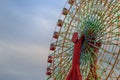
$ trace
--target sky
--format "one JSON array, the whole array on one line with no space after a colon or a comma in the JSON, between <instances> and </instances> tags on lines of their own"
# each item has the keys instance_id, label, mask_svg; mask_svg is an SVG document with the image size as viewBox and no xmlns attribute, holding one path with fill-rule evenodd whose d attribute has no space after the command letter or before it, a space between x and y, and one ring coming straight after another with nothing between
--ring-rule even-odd
<instances>
[{"instance_id":1,"label":"sky","mask_svg":"<svg viewBox=\"0 0 120 80\"><path fill-rule=\"evenodd\" d=\"M47 58L49 50L49 46L52 36L56 23L64 5L66 1L67 0L0 0L0 80L45 80L46 78L46 74L47 62Z\"/></svg>"}]
</instances>

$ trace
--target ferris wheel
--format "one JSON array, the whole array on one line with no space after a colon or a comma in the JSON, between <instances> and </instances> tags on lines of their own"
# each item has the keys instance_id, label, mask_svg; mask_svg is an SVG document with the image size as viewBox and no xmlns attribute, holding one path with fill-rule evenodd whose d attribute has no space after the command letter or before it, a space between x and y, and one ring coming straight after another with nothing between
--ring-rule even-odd
<instances>
[{"instance_id":1,"label":"ferris wheel","mask_svg":"<svg viewBox=\"0 0 120 80\"><path fill-rule=\"evenodd\" d=\"M50 51L48 57L48 61L47 59L48 65L46 74L47 76L47 80L120 80L120 0L68 0L66 3L60 16L57 23L50 46Z\"/></svg>"}]
</instances>

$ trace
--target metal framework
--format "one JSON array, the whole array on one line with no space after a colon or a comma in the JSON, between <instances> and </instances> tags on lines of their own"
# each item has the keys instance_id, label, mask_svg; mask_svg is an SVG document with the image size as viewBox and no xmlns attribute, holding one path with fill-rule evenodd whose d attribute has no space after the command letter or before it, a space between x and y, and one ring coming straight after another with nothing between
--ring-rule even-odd
<instances>
[{"instance_id":1,"label":"metal framework","mask_svg":"<svg viewBox=\"0 0 120 80\"><path fill-rule=\"evenodd\" d=\"M68 0L66 3L60 16L54 32L53 37L51 41L50 50L48 58L48 65L46 75L47 73L47 80L66 80L69 75L70 71L71 70L74 63L72 61L74 57L73 52L74 54L74 45L75 45L72 41L72 37L75 32L77 31L79 39L84 33L84 41L82 44L81 49L80 54L80 58L78 63L76 64L79 64L77 69L79 69L82 80L96 80L96 74L98 80L119 80L120 78L120 29L120 0ZM71 79L74 80L78 80L76 79Z\"/></svg>"}]
</instances>

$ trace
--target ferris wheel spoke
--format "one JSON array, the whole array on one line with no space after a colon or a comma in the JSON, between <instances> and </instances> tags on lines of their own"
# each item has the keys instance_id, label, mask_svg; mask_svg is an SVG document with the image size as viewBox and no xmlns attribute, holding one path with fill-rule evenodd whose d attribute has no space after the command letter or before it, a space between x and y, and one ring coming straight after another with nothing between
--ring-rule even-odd
<instances>
[{"instance_id":1,"label":"ferris wheel spoke","mask_svg":"<svg viewBox=\"0 0 120 80\"><path fill-rule=\"evenodd\" d=\"M58 44L62 43L62 39L60 41L60 39L54 42L51 43L55 45L54 46L58 45Z\"/></svg>"},{"instance_id":2,"label":"ferris wheel spoke","mask_svg":"<svg viewBox=\"0 0 120 80\"><path fill-rule=\"evenodd\" d=\"M115 43L111 41L102 41L101 43L105 45L112 45L116 46L120 48L120 45L117 43Z\"/></svg>"},{"instance_id":3,"label":"ferris wheel spoke","mask_svg":"<svg viewBox=\"0 0 120 80\"><path fill-rule=\"evenodd\" d=\"M66 52L69 51L71 52L72 49L73 51L73 47L70 47L66 49L62 52L60 52L59 51L58 56L64 53L65 53L67 54L65 55L70 54Z\"/></svg>"},{"instance_id":4,"label":"ferris wheel spoke","mask_svg":"<svg viewBox=\"0 0 120 80\"><path fill-rule=\"evenodd\" d=\"M113 55L113 54L117 54L118 53L108 51L103 48L99 47L96 46L90 43L87 43L90 45L98 49L100 49L104 51L105 53Z\"/></svg>"},{"instance_id":5,"label":"ferris wheel spoke","mask_svg":"<svg viewBox=\"0 0 120 80\"><path fill-rule=\"evenodd\" d=\"M69 63L71 60L71 59L66 61ZM58 79L60 76L59 74L60 70L57 75L59 75ZM70 64L66 65L67 66ZM64 65L65 65L65 64L64 63ZM69 67L70 67L70 66L69 65ZM68 69L69 69L69 68L68 67ZM61 75L62 75L62 74L61 73Z\"/></svg>"},{"instance_id":6,"label":"ferris wheel spoke","mask_svg":"<svg viewBox=\"0 0 120 80\"><path fill-rule=\"evenodd\" d=\"M109 30L108 32L104 33L111 26L106 27L99 29L100 32L97 35L100 35L101 38L102 36L107 35L108 33L112 33L112 31L119 29L119 26L117 27L112 29L112 30ZM98 31L96 30L93 32L93 35L95 31ZM102 35L100 35L101 33ZM99 36L98 37L99 37Z\"/></svg>"},{"instance_id":7,"label":"ferris wheel spoke","mask_svg":"<svg viewBox=\"0 0 120 80\"><path fill-rule=\"evenodd\" d=\"M119 76L118 75L117 80L119 80L120 76L120 73Z\"/></svg>"},{"instance_id":8,"label":"ferris wheel spoke","mask_svg":"<svg viewBox=\"0 0 120 80\"><path fill-rule=\"evenodd\" d=\"M111 76L112 72L113 69L116 63L119 56L120 50L120 48L117 56L111 69L106 79L110 78L108 77Z\"/></svg>"},{"instance_id":9,"label":"ferris wheel spoke","mask_svg":"<svg viewBox=\"0 0 120 80\"><path fill-rule=\"evenodd\" d=\"M120 40L119 36L117 35L120 35L119 32L112 33L108 32L109 33L103 33L106 35L98 36L94 36L90 37L92 36L88 37L89 38L97 37L97 41L105 40L109 39L116 40ZM107 34L112 34L110 36ZM103 36L104 36L104 37L103 38Z\"/></svg>"},{"instance_id":10,"label":"ferris wheel spoke","mask_svg":"<svg viewBox=\"0 0 120 80\"><path fill-rule=\"evenodd\" d=\"M100 34L101 34L101 32L105 32L104 34L102 33L102 36L107 34L107 33L111 33L113 31L119 29L119 26L116 27L109 30L109 31L106 32L105 31L107 30L108 28L110 28L110 26L105 27L100 31ZM98 35L100 35L98 34Z\"/></svg>"},{"instance_id":11,"label":"ferris wheel spoke","mask_svg":"<svg viewBox=\"0 0 120 80\"><path fill-rule=\"evenodd\" d=\"M65 60L69 59L69 56L73 55L69 53L74 49L72 48L66 50L62 53L57 54L60 55L68 51L70 52L66 53L66 55L69 54L71 55L64 57L64 61ZM59 58L61 56L56 57ZM61 62L57 63L59 64ZM57 66L58 66L58 65L57 65Z\"/></svg>"},{"instance_id":12,"label":"ferris wheel spoke","mask_svg":"<svg viewBox=\"0 0 120 80\"><path fill-rule=\"evenodd\" d=\"M113 33L113 31L116 32L116 30L120 29L119 26L112 27L108 26L103 30L107 32L104 34L108 33Z\"/></svg>"},{"instance_id":13,"label":"ferris wheel spoke","mask_svg":"<svg viewBox=\"0 0 120 80\"><path fill-rule=\"evenodd\" d=\"M84 69L82 70L82 72L85 72L86 74L83 75L87 75L87 74L89 72L88 70L90 66L90 64L94 64L93 56L91 56L89 59L87 57L86 58L82 58L83 60L80 61L83 63L81 64L81 68L84 67ZM87 56L89 54L90 55L90 54L93 55L93 54L98 54L94 52L93 49L91 49L89 46L86 46L86 49L84 53L82 53L84 57L85 56L85 52ZM85 60L84 62L83 60ZM89 49L89 50L88 49ZM91 53L92 53L92 54ZM96 55L95 55L96 56ZM85 67L86 66L86 67ZM86 71L85 71L86 70Z\"/></svg>"},{"instance_id":14,"label":"ferris wheel spoke","mask_svg":"<svg viewBox=\"0 0 120 80\"><path fill-rule=\"evenodd\" d=\"M113 33L109 33L105 35L105 36L100 39L101 40L111 39L116 40L120 40L119 38L120 38L119 34L120 36L119 32L115 32L115 34Z\"/></svg>"},{"instance_id":15,"label":"ferris wheel spoke","mask_svg":"<svg viewBox=\"0 0 120 80\"><path fill-rule=\"evenodd\" d=\"M67 62L73 58L69 57L71 58L66 57L66 59L63 59ZM57 64L53 67L56 69L59 65L61 63L56 62ZM66 64L65 63L64 62L62 66ZM66 65L66 66L67 66L68 65Z\"/></svg>"},{"instance_id":16,"label":"ferris wheel spoke","mask_svg":"<svg viewBox=\"0 0 120 80\"><path fill-rule=\"evenodd\" d=\"M111 70L109 66L107 65L106 67L105 64L101 64L100 63L99 69L101 66L102 65L103 65L103 69L104 69L103 72L104 74L105 72L106 78L108 76L108 72ZM106 68L104 68L104 67L105 67ZM113 74L113 71L112 72Z\"/></svg>"},{"instance_id":17,"label":"ferris wheel spoke","mask_svg":"<svg viewBox=\"0 0 120 80\"><path fill-rule=\"evenodd\" d=\"M54 74L59 73L61 71L57 72L57 69L56 69L59 65L61 63L57 63L59 64L57 65L54 67L55 71L54 69ZM71 58L66 58L65 61L67 62L71 61ZM66 63L62 64L65 65L65 64ZM67 66L67 65L66 64L66 66ZM60 68L60 67L59 66L59 68Z\"/></svg>"},{"instance_id":18,"label":"ferris wheel spoke","mask_svg":"<svg viewBox=\"0 0 120 80\"><path fill-rule=\"evenodd\" d=\"M112 40L107 40L103 41L102 39L99 41L90 40L88 41L90 44L91 41L95 43L99 42L104 45L109 45L114 46L112 45L119 47L120 47L120 46L118 42L117 43L118 39L114 40L116 39Z\"/></svg>"},{"instance_id":19,"label":"ferris wheel spoke","mask_svg":"<svg viewBox=\"0 0 120 80\"><path fill-rule=\"evenodd\" d=\"M115 79L117 78L117 75L115 71L113 69L113 74L116 75L112 77Z\"/></svg>"},{"instance_id":20,"label":"ferris wheel spoke","mask_svg":"<svg viewBox=\"0 0 120 80\"><path fill-rule=\"evenodd\" d=\"M68 67L67 70L64 70L63 73L65 73L67 75L66 71L67 73L68 72L71 66L71 65L66 66ZM59 79L61 75L62 77L62 72L59 76L60 71L59 73L58 71L58 74L55 76ZM65 75L64 78L66 77Z\"/></svg>"},{"instance_id":21,"label":"ferris wheel spoke","mask_svg":"<svg viewBox=\"0 0 120 80\"><path fill-rule=\"evenodd\" d=\"M65 30L64 32L60 32L61 35L65 34L69 34L67 35L71 34L72 35L74 33L70 32L66 33Z\"/></svg>"},{"instance_id":22,"label":"ferris wheel spoke","mask_svg":"<svg viewBox=\"0 0 120 80\"><path fill-rule=\"evenodd\" d=\"M71 44L72 43L65 43L64 45L60 45L63 43L55 45L58 47L65 48L69 48Z\"/></svg>"},{"instance_id":23,"label":"ferris wheel spoke","mask_svg":"<svg viewBox=\"0 0 120 80\"><path fill-rule=\"evenodd\" d=\"M106 66L108 66L105 68L111 67L113 65L112 61L110 61L106 59L107 60L99 60L107 64Z\"/></svg>"},{"instance_id":24,"label":"ferris wheel spoke","mask_svg":"<svg viewBox=\"0 0 120 80\"><path fill-rule=\"evenodd\" d=\"M68 71L69 73L69 69L70 70L72 65L70 64L66 65L64 68L68 67L67 68L66 71L65 69L63 73L65 73L65 76L62 78L65 78L67 74ZM70 59L68 63L72 62L71 61Z\"/></svg>"},{"instance_id":25,"label":"ferris wheel spoke","mask_svg":"<svg viewBox=\"0 0 120 80\"><path fill-rule=\"evenodd\" d=\"M117 35L112 35L114 36L110 35L112 36L107 36L104 38L99 39L99 41L105 41L106 39L106 41L110 39L112 40L110 41L115 41L113 40L118 41L120 40L119 35L117 39Z\"/></svg>"},{"instance_id":26,"label":"ferris wheel spoke","mask_svg":"<svg viewBox=\"0 0 120 80\"><path fill-rule=\"evenodd\" d=\"M100 40L102 39L99 39L106 35L108 35L108 33L109 33L115 29L112 30L102 34L99 36L98 37L99 41ZM116 27L116 29L117 29L117 28Z\"/></svg>"},{"instance_id":27,"label":"ferris wheel spoke","mask_svg":"<svg viewBox=\"0 0 120 80\"><path fill-rule=\"evenodd\" d=\"M67 42L71 42L71 39L67 38L66 39ZM65 38L65 36L64 35L60 35L60 37ZM62 41L63 41L63 40L62 39Z\"/></svg>"},{"instance_id":28,"label":"ferris wheel spoke","mask_svg":"<svg viewBox=\"0 0 120 80\"><path fill-rule=\"evenodd\" d=\"M69 27L66 26L70 26L69 25L76 28L78 27L73 24L70 24L70 23L66 21L67 22L63 22L64 26L65 29ZM79 21L79 18L74 17L76 18L73 20L78 21Z\"/></svg>"},{"instance_id":29,"label":"ferris wheel spoke","mask_svg":"<svg viewBox=\"0 0 120 80\"><path fill-rule=\"evenodd\" d=\"M112 9L116 10L115 9L120 9L118 8L119 3L116 3L114 5L113 4L108 4L108 6L105 12L104 13L103 16L104 16L104 20L103 21L105 21L107 19L107 16L104 15L108 14L109 17L111 17L112 14L110 14L110 12L112 12L112 11L110 11L111 10L111 8L109 8L112 5ZM113 6L115 6L113 7ZM115 12L114 12L115 13ZM109 13L109 14L108 13Z\"/></svg>"},{"instance_id":30,"label":"ferris wheel spoke","mask_svg":"<svg viewBox=\"0 0 120 80\"><path fill-rule=\"evenodd\" d=\"M112 70L110 69L110 65L112 68L113 65L109 63L111 63L113 61L107 62L104 60L100 60L106 63L110 64L108 65L106 65L107 66L104 72ZM106 64L104 64L103 67L105 67L104 65ZM114 71L113 69L112 74ZM101 63L100 65L102 65ZM114 64L114 63L113 62L113 64ZM99 68L100 68L100 67L99 66Z\"/></svg>"},{"instance_id":31,"label":"ferris wheel spoke","mask_svg":"<svg viewBox=\"0 0 120 80\"><path fill-rule=\"evenodd\" d=\"M111 56L113 57L111 59L114 59L112 60L111 61L109 56L108 60L107 57L110 55L106 54L107 55L106 57L104 53L101 57L100 59L99 57L99 62L101 62L100 65L102 65L103 63L103 62L107 64L108 66L106 67L107 69L109 65L113 66L111 64L113 63L109 62L115 60L115 56ZM100 68L101 66L98 67Z\"/></svg>"},{"instance_id":32,"label":"ferris wheel spoke","mask_svg":"<svg viewBox=\"0 0 120 80\"><path fill-rule=\"evenodd\" d=\"M102 29L105 30L110 26L106 27L106 29ZM107 18L107 17L106 16L106 18ZM105 18L105 20L106 20L106 19ZM114 20L114 19L113 18L113 20ZM101 26L102 26L102 25L101 24ZM103 32L104 31L102 31L102 32Z\"/></svg>"},{"instance_id":33,"label":"ferris wheel spoke","mask_svg":"<svg viewBox=\"0 0 120 80\"><path fill-rule=\"evenodd\" d=\"M97 54L98 53L94 52L94 48L91 48L87 43L86 49L89 54L90 52L92 56L97 56ZM88 49L89 49L89 50L88 51Z\"/></svg>"},{"instance_id":34,"label":"ferris wheel spoke","mask_svg":"<svg viewBox=\"0 0 120 80\"><path fill-rule=\"evenodd\" d=\"M55 60L61 56L58 56L66 52L69 50L70 51L72 51L72 48L70 48L66 49L63 53L60 52L56 54L56 57L54 54L55 58L54 56L54 61L57 61ZM68 53L70 52L66 53L67 56ZM64 54L64 55L65 55L66 54ZM71 55L71 54L70 53L70 55ZM59 63L58 62L58 64L59 64Z\"/></svg>"}]
</instances>

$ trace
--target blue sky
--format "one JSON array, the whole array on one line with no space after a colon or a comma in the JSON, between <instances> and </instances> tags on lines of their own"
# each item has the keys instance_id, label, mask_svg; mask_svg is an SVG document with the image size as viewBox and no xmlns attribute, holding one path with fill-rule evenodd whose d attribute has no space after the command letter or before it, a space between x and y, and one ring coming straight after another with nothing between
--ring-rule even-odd
<instances>
[{"instance_id":1,"label":"blue sky","mask_svg":"<svg viewBox=\"0 0 120 80\"><path fill-rule=\"evenodd\" d=\"M0 80L45 80L46 78L45 71L46 73L47 58L49 50L49 46L50 42L55 26L56 23L63 7L66 1L67 0L0 0Z\"/></svg>"}]
</instances>

